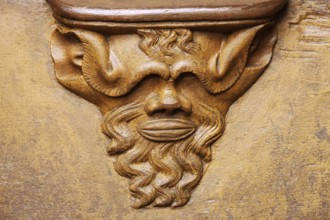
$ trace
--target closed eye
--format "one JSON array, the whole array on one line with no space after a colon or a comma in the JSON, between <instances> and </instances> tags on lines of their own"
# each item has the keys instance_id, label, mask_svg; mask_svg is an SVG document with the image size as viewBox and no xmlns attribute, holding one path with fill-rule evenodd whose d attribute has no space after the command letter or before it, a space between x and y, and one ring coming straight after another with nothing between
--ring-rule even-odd
<instances>
[{"instance_id":1,"label":"closed eye","mask_svg":"<svg viewBox=\"0 0 330 220\"><path fill-rule=\"evenodd\" d=\"M197 78L195 74L191 72L185 72L181 73L178 77L180 79L192 79Z\"/></svg>"},{"instance_id":2,"label":"closed eye","mask_svg":"<svg viewBox=\"0 0 330 220\"><path fill-rule=\"evenodd\" d=\"M195 73L189 72L182 72L184 73L180 73L175 80L175 83L178 84L181 82L196 83L200 84L202 87L202 84L199 78Z\"/></svg>"}]
</instances>

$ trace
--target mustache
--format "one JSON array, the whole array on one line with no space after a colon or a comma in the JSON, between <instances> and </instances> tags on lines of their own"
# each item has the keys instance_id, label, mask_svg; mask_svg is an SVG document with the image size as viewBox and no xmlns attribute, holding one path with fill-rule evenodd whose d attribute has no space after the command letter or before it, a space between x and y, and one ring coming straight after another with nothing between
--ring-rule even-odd
<instances>
[{"instance_id":1,"label":"mustache","mask_svg":"<svg viewBox=\"0 0 330 220\"><path fill-rule=\"evenodd\" d=\"M136 140L133 132L128 125L131 121L136 119L145 114L142 103L136 101L126 105L117 108L105 114L103 122L101 126L103 132L113 140L108 147L108 151L109 155L114 155L125 152L134 146ZM208 162L211 160L211 149L203 146L209 146L221 136L225 128L224 116L217 110L204 103L199 102L194 112L196 112L200 122L200 124L196 130L194 138L190 146L199 146L194 149L192 149L195 153L201 156Z\"/></svg>"},{"instance_id":2,"label":"mustache","mask_svg":"<svg viewBox=\"0 0 330 220\"><path fill-rule=\"evenodd\" d=\"M195 153L203 158L206 162L210 162L212 158L211 145L214 142L221 136L225 128L225 120L223 116L217 109L213 108L208 105L204 103L199 103L197 111L202 113L200 115L201 124L200 125L195 133L194 138L190 146L192 147L187 150L191 150Z\"/></svg>"},{"instance_id":3,"label":"mustache","mask_svg":"<svg viewBox=\"0 0 330 220\"><path fill-rule=\"evenodd\" d=\"M112 141L108 147L107 152L108 150L109 155L113 155L121 153L126 151L134 146L135 142L134 134L128 126L129 122L143 115L143 108L141 103L137 102L134 102L129 104L115 109L105 114L103 122L101 126L103 132L111 138L112 138Z\"/></svg>"},{"instance_id":4,"label":"mustache","mask_svg":"<svg viewBox=\"0 0 330 220\"><path fill-rule=\"evenodd\" d=\"M117 159L114 165L116 170L120 175L130 179L130 184L129 188L133 199L133 207L138 208L152 204L155 206L170 206L177 207L186 204L190 198L192 191L200 181L204 172L204 163L210 161L212 157L211 144L220 137L224 129L224 119L219 111L203 103L199 103L192 113L195 118L200 122L193 134L186 138L175 141L167 141L157 142L151 141L139 134L138 127L134 130L130 123L135 120L145 121L143 116L145 116L143 106L136 102L115 109L105 115L103 125L103 131L113 139L108 148L109 155L118 155ZM173 124L175 126L188 123L181 122ZM148 122L144 122L149 126Z\"/></svg>"}]
</instances>

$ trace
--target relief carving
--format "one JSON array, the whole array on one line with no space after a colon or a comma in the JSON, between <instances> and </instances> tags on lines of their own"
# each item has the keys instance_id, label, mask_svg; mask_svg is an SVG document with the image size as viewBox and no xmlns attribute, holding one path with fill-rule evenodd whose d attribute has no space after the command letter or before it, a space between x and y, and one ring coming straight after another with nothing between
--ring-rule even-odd
<instances>
[{"instance_id":1,"label":"relief carving","mask_svg":"<svg viewBox=\"0 0 330 220\"><path fill-rule=\"evenodd\" d=\"M114 165L118 174L129 179L129 188L132 198L132 206L138 208L149 206L166 206L179 207L184 205L189 201L192 192L200 181L205 171L205 166L212 160L212 145L223 133L225 126L225 116L231 104L246 92L264 71L271 60L273 49L278 37L273 19L259 21L254 25L246 25L244 20L233 28L217 28L211 29L179 27L168 28L169 24L164 24L164 28L135 28L119 33L112 33L91 23L94 28L80 28L84 26L75 24L62 22L57 24L51 40L51 51L54 62L57 79L63 86L97 106L104 116L102 124L103 132L112 139L107 152L116 159Z\"/></svg>"}]
</instances>

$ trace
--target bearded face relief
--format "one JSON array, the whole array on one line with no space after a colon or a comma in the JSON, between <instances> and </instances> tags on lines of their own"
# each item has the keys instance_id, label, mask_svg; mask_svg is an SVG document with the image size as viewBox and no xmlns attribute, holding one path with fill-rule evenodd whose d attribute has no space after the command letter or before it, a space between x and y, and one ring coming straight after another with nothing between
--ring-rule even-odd
<instances>
[{"instance_id":1,"label":"bearded face relief","mask_svg":"<svg viewBox=\"0 0 330 220\"><path fill-rule=\"evenodd\" d=\"M199 23L186 23L175 28L172 23L151 28L140 25L124 28L112 27L113 23L71 23L65 20L68 25L57 24L51 40L51 50L58 81L66 88L96 105L105 117L101 123L103 132L112 139L107 148L109 155L115 158L114 166L118 174L128 179L132 207L139 208L150 206L155 207L181 207L189 201L193 191L200 182L205 171L205 165L211 162L214 142L219 139L225 129L225 116L231 104L248 90L262 73L270 62L277 35L273 22L269 19L258 21L242 21L230 23L201 23L206 27L200 27Z\"/></svg>"}]
</instances>

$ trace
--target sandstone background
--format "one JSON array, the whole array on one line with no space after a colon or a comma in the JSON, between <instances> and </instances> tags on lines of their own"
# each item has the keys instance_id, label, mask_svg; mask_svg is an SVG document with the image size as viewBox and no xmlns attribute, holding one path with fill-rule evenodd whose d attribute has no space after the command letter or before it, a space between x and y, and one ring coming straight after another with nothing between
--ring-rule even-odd
<instances>
[{"instance_id":1,"label":"sandstone background","mask_svg":"<svg viewBox=\"0 0 330 220\"><path fill-rule=\"evenodd\" d=\"M191 200L185 207L177 209L150 209L134 210L130 206L126 179L118 176L112 165L113 159L106 155L106 145L109 141L100 128L101 115L95 107L62 87L56 81L50 54L49 41L53 19L47 4L42 0L0 0L0 213L0 219L16 220L53 219L181 219L330 219L330 0L290 0L287 9L282 13L279 25L279 40L276 46L273 59L268 69L249 91L232 106L227 116L227 129L213 149L214 156L206 174L194 192Z\"/></svg>"}]
</instances>

